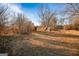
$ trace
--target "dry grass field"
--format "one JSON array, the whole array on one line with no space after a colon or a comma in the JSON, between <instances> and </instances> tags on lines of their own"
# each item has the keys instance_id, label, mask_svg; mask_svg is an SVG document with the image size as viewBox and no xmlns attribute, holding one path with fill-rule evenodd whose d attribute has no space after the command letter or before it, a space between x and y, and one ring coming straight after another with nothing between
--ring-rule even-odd
<instances>
[{"instance_id":1,"label":"dry grass field","mask_svg":"<svg viewBox=\"0 0 79 59\"><path fill-rule=\"evenodd\" d=\"M7 52L9 56L11 55L15 56L13 55L18 56L16 55L20 56L24 55L22 56L73 56L71 55L75 56L79 55L79 36L74 34L75 35L70 34L66 34L54 32L48 33L50 32L33 32L30 36L24 35L19 36L21 35L17 36L19 35L16 36L10 36L0 37L0 39L3 39L1 38L6 39L10 41L5 41L6 43L6 51L4 52Z\"/></svg>"},{"instance_id":2,"label":"dry grass field","mask_svg":"<svg viewBox=\"0 0 79 59\"><path fill-rule=\"evenodd\" d=\"M75 35L76 33L74 34L72 34L68 33L70 34L66 33L67 34L60 32L61 33L57 32L54 32L56 31L50 33L46 32L41 32L33 33L33 38L34 38L31 42L32 44L43 47L47 48L52 49L52 52L48 52L48 55L75 55L79 55L79 35ZM79 33L77 30L77 33L78 34ZM65 30L65 32L66 32L66 31ZM33 44L33 42L34 42L34 43ZM36 43L35 44L35 42L36 42ZM53 54L53 53L54 53L55 54Z\"/></svg>"},{"instance_id":3,"label":"dry grass field","mask_svg":"<svg viewBox=\"0 0 79 59\"><path fill-rule=\"evenodd\" d=\"M53 3L29 3L31 4L25 3L0 3L0 55L17 56L79 56L79 16L78 18L79 14L79 4L67 3L62 4L62 3L55 4Z\"/></svg>"}]
</instances>

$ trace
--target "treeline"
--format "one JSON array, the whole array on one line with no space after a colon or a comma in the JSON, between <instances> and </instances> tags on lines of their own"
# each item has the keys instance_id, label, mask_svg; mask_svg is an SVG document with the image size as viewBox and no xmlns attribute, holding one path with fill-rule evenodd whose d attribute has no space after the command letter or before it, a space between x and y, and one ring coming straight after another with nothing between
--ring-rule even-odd
<instances>
[{"instance_id":1,"label":"treeline","mask_svg":"<svg viewBox=\"0 0 79 59\"><path fill-rule=\"evenodd\" d=\"M23 13L18 13L10 11L10 8L8 6L4 6L0 4L0 35L5 34L20 34L31 33L33 29L34 30L38 30L36 29L43 31L41 30L45 31L49 31L61 29L72 30L70 29L75 30L79 30L79 4L63 4L66 6L63 8L64 9L60 11L56 10L52 10L49 6L48 4L41 4L37 9L38 12L36 12L39 17L41 25L40 25L36 27L34 25L30 20L29 22L29 18ZM57 17L60 16L59 18Z\"/></svg>"},{"instance_id":2,"label":"treeline","mask_svg":"<svg viewBox=\"0 0 79 59\"><path fill-rule=\"evenodd\" d=\"M41 23L41 26L39 27L44 28L41 30L46 31L48 31L61 29L70 30L79 30L79 4L64 4L65 6L64 5L63 10L58 9L60 10L58 11L53 10L48 6L50 5L42 4L38 9L38 15L40 19ZM58 17L59 15L59 19ZM52 6L52 8L53 8L53 7Z\"/></svg>"},{"instance_id":3,"label":"treeline","mask_svg":"<svg viewBox=\"0 0 79 59\"><path fill-rule=\"evenodd\" d=\"M32 30L34 26L34 24L30 21L29 20L27 17L27 15L26 17L23 13L19 13L11 12L10 8L7 6L3 6L5 5L0 4L0 35L6 35L4 34L8 35L19 34L27 34L31 33Z\"/></svg>"},{"instance_id":4,"label":"treeline","mask_svg":"<svg viewBox=\"0 0 79 59\"><path fill-rule=\"evenodd\" d=\"M64 11L66 18L67 19L69 20L69 24L64 26L64 29L68 29L73 30L71 29L75 30L79 30L79 4L75 3L77 4L73 3L75 4L66 4L66 9Z\"/></svg>"}]
</instances>

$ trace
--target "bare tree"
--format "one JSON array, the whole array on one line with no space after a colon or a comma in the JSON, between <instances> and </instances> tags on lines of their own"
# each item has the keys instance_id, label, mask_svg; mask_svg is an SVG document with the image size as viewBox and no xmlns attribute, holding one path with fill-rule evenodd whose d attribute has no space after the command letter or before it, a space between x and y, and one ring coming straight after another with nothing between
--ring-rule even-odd
<instances>
[{"instance_id":1,"label":"bare tree","mask_svg":"<svg viewBox=\"0 0 79 59\"><path fill-rule=\"evenodd\" d=\"M20 34L24 33L28 33L28 34L32 32L33 27L33 23L32 22L28 20L29 19L24 16L26 15L20 14L19 13L14 24L16 26L13 26L18 28L18 33Z\"/></svg>"},{"instance_id":2,"label":"bare tree","mask_svg":"<svg viewBox=\"0 0 79 59\"><path fill-rule=\"evenodd\" d=\"M75 3L77 4L72 3L74 4L70 3L72 4L67 4L66 10L67 8L66 12L72 17L79 15L79 4Z\"/></svg>"},{"instance_id":3,"label":"bare tree","mask_svg":"<svg viewBox=\"0 0 79 59\"><path fill-rule=\"evenodd\" d=\"M71 4L66 4L67 5L65 10L65 14L67 18L69 19L69 22L70 24L75 25L76 24L76 26L73 26L76 27L77 26L77 27L79 27L79 22L78 21L79 20L79 4L76 3L76 4L74 3L73 4L71 3ZM77 25L78 25L78 26Z\"/></svg>"},{"instance_id":4,"label":"bare tree","mask_svg":"<svg viewBox=\"0 0 79 59\"><path fill-rule=\"evenodd\" d=\"M56 21L55 12L48 7L48 5L41 5L39 8L38 13L39 17L41 20L41 25L46 29L44 30L49 30L50 32L50 29L55 28L56 24Z\"/></svg>"},{"instance_id":5,"label":"bare tree","mask_svg":"<svg viewBox=\"0 0 79 59\"><path fill-rule=\"evenodd\" d=\"M66 4L66 8L64 12L65 16L70 20L70 23L74 17L78 17L79 15L79 4L75 3L77 4L73 3L73 5L71 2L70 4Z\"/></svg>"},{"instance_id":6,"label":"bare tree","mask_svg":"<svg viewBox=\"0 0 79 59\"><path fill-rule=\"evenodd\" d=\"M24 23L25 21L24 15L22 14L18 14L14 25L16 26L14 27L18 27L18 30L19 34L22 32Z\"/></svg>"},{"instance_id":7,"label":"bare tree","mask_svg":"<svg viewBox=\"0 0 79 59\"><path fill-rule=\"evenodd\" d=\"M64 18L60 18L58 21L58 25L59 23L62 27L64 24L65 19Z\"/></svg>"},{"instance_id":8,"label":"bare tree","mask_svg":"<svg viewBox=\"0 0 79 59\"><path fill-rule=\"evenodd\" d=\"M0 3L0 31L4 31L6 27L6 25L8 21L8 17L6 17L10 14L7 13L8 9L7 5L6 7L1 5Z\"/></svg>"},{"instance_id":9,"label":"bare tree","mask_svg":"<svg viewBox=\"0 0 79 59\"><path fill-rule=\"evenodd\" d=\"M25 26L24 32L25 30L27 33L31 33L32 32L34 28L34 24L30 21L27 21L24 26Z\"/></svg>"}]
</instances>

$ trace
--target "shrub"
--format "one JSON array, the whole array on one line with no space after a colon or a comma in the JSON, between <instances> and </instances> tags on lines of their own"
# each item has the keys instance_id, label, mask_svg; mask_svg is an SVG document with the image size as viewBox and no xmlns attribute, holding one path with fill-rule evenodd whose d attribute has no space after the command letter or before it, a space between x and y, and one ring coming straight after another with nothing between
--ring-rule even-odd
<instances>
[{"instance_id":1,"label":"shrub","mask_svg":"<svg viewBox=\"0 0 79 59\"><path fill-rule=\"evenodd\" d=\"M69 30L73 29L72 25L65 25L64 28L65 30Z\"/></svg>"},{"instance_id":2,"label":"shrub","mask_svg":"<svg viewBox=\"0 0 79 59\"><path fill-rule=\"evenodd\" d=\"M79 24L74 24L74 28L75 30L79 30Z\"/></svg>"},{"instance_id":3,"label":"shrub","mask_svg":"<svg viewBox=\"0 0 79 59\"><path fill-rule=\"evenodd\" d=\"M64 28L66 30L79 30L79 24L71 24L69 25L65 25Z\"/></svg>"}]
</instances>

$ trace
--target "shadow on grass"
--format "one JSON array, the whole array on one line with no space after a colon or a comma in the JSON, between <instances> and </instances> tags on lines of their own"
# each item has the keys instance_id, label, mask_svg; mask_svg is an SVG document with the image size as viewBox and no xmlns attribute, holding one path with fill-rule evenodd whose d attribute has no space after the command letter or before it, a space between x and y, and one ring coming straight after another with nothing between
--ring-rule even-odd
<instances>
[{"instance_id":1,"label":"shadow on grass","mask_svg":"<svg viewBox=\"0 0 79 59\"><path fill-rule=\"evenodd\" d=\"M76 54L71 53L71 51L68 51L64 49L52 49L38 46L34 46L33 48L33 46L29 46L24 44L24 45L17 47L15 45L15 48L11 48L9 51L9 57L11 55L15 56L13 55L18 56L68 56L75 55L73 56L78 55L79 55L79 54L76 53ZM20 45L20 44L19 43L19 45Z\"/></svg>"},{"instance_id":2,"label":"shadow on grass","mask_svg":"<svg viewBox=\"0 0 79 59\"><path fill-rule=\"evenodd\" d=\"M6 48L6 52L7 52L9 56L64 56L69 55L67 56L72 55L79 55L79 53L75 52L77 53L70 53L72 52L65 49L55 49L57 48L53 49L55 48L52 49L44 47L39 46L35 46L29 43L28 44L27 36L25 41L24 39L23 41L24 38L20 36L19 37L13 36L9 37L11 36L7 37L0 37L0 39L4 39L7 41L4 41L5 45L4 47Z\"/></svg>"},{"instance_id":3,"label":"shadow on grass","mask_svg":"<svg viewBox=\"0 0 79 59\"><path fill-rule=\"evenodd\" d=\"M47 32L38 32L36 33L47 35L55 37L66 37L75 38L79 38L79 35L75 35L71 34L72 35L68 34L57 34L59 33L55 34L57 33Z\"/></svg>"},{"instance_id":4,"label":"shadow on grass","mask_svg":"<svg viewBox=\"0 0 79 59\"><path fill-rule=\"evenodd\" d=\"M0 36L0 53L7 53L9 48L11 47L11 42L18 41L18 40L22 40L23 39L23 36ZM28 38L25 38L28 39ZM27 36L26 36L27 37Z\"/></svg>"},{"instance_id":5,"label":"shadow on grass","mask_svg":"<svg viewBox=\"0 0 79 59\"><path fill-rule=\"evenodd\" d=\"M36 46L29 43L28 44L28 40L21 40L17 41L11 42L11 48L10 46L8 53L10 57L11 55L14 56L68 56L75 55L73 56L78 55L79 55L79 53L75 52L76 53L72 53L75 51L70 51L66 49L59 49L53 48L53 49L46 47Z\"/></svg>"},{"instance_id":6,"label":"shadow on grass","mask_svg":"<svg viewBox=\"0 0 79 59\"><path fill-rule=\"evenodd\" d=\"M48 40L40 38L39 39L36 35L32 35L32 37L34 40L38 40L44 42L48 43L46 44L55 45L60 45L70 47L74 47L79 48L79 43L74 43L76 42L73 43L61 42L62 41L58 42L60 41L55 41L51 39L52 40Z\"/></svg>"}]
</instances>

